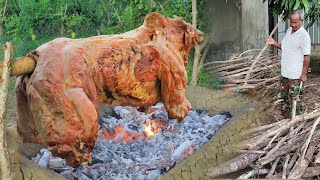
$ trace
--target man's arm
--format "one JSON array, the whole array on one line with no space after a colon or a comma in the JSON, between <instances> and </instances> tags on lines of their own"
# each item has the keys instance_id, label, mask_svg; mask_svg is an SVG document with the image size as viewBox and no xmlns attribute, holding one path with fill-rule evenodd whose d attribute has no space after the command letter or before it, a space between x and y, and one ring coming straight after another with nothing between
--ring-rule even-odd
<instances>
[{"instance_id":1,"label":"man's arm","mask_svg":"<svg viewBox=\"0 0 320 180\"><path fill-rule=\"evenodd\" d=\"M269 35L267 39L266 40L266 41L269 45L273 45L278 48L281 49L281 44L276 41L270 36Z\"/></svg>"},{"instance_id":2,"label":"man's arm","mask_svg":"<svg viewBox=\"0 0 320 180\"><path fill-rule=\"evenodd\" d=\"M300 79L302 81L306 81L307 79L307 73L310 61L310 55L304 55L303 67L302 72Z\"/></svg>"},{"instance_id":3,"label":"man's arm","mask_svg":"<svg viewBox=\"0 0 320 180\"><path fill-rule=\"evenodd\" d=\"M306 81L307 79L307 73L310 61L311 47L311 39L309 35L309 34L305 33L307 34L304 36L303 35L302 47L301 45L302 49L302 53L304 54L304 58L302 72L300 79L302 81Z\"/></svg>"}]
</instances>

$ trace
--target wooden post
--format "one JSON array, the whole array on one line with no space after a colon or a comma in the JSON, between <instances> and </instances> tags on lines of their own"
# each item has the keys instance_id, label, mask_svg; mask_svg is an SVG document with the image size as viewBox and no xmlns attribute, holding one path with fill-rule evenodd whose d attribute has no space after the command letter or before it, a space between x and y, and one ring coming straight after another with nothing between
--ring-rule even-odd
<instances>
[{"instance_id":1,"label":"wooden post","mask_svg":"<svg viewBox=\"0 0 320 180\"><path fill-rule=\"evenodd\" d=\"M199 72L200 68L199 67L200 60L202 56L201 51L206 47L208 43L209 37L205 35L203 42L199 45L197 45L195 46L195 50L193 62L192 79L190 83L190 85L195 86L197 85ZM196 3L197 5L197 0L192 0L192 25L196 30L197 28L197 17L198 11L197 13L197 8Z\"/></svg>"},{"instance_id":2,"label":"wooden post","mask_svg":"<svg viewBox=\"0 0 320 180\"><path fill-rule=\"evenodd\" d=\"M11 43L7 42L4 49L5 49L5 55L4 59L2 77L0 80L0 179L10 180L14 178L13 173L11 168L11 164L7 147L6 132L6 125L7 127L6 118L6 109L8 93L9 89L10 75L10 61L13 49Z\"/></svg>"}]
</instances>

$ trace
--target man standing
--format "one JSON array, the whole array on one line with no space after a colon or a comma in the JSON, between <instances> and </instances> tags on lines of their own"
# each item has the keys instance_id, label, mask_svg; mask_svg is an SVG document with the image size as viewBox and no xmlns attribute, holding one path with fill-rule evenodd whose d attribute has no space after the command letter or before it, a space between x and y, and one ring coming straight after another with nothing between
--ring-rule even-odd
<instances>
[{"instance_id":1,"label":"man standing","mask_svg":"<svg viewBox=\"0 0 320 180\"><path fill-rule=\"evenodd\" d=\"M303 28L302 23L303 19L300 11L294 11L290 17L290 27L287 31L283 39L281 44L276 41L270 36L267 39L267 43L276 47L282 49L281 60L281 88L280 95L283 100L281 107L281 111L286 118L290 117L293 101L299 99L297 103L296 110L297 115L302 113L302 93L299 88L301 81L304 82L307 80L307 73L310 60L311 44L311 40L309 35L307 31Z\"/></svg>"}]
</instances>

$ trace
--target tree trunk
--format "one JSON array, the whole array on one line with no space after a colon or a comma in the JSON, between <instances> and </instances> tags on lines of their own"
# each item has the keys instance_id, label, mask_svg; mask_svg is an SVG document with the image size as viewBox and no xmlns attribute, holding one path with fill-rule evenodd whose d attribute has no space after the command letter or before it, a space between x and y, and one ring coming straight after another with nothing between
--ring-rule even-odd
<instances>
[{"instance_id":1,"label":"tree trunk","mask_svg":"<svg viewBox=\"0 0 320 180\"><path fill-rule=\"evenodd\" d=\"M17 76L32 73L36 65L36 61L33 59L29 57L20 57L20 58L12 60L11 61L10 75L13 76ZM2 74L3 70L3 65L4 61L0 61L0 74Z\"/></svg>"},{"instance_id":2,"label":"tree trunk","mask_svg":"<svg viewBox=\"0 0 320 180\"><path fill-rule=\"evenodd\" d=\"M6 134L6 109L8 93L8 89L10 80L10 61L13 48L12 47L11 43L7 42L5 46L5 56L2 75L2 81L0 85L0 179L4 179L8 180L13 179L13 173L11 168L11 164L9 156L9 153L7 149Z\"/></svg>"},{"instance_id":3,"label":"tree trunk","mask_svg":"<svg viewBox=\"0 0 320 180\"><path fill-rule=\"evenodd\" d=\"M196 86L198 81L199 70L200 70L199 66L200 60L202 56L201 51L205 48L208 43L209 38L207 37L209 36L204 35L204 39L200 45L195 46L195 50L192 74L192 79L190 84L193 86ZM192 0L192 25L196 30L197 28L197 8L196 6L197 2L196 0Z\"/></svg>"},{"instance_id":4,"label":"tree trunk","mask_svg":"<svg viewBox=\"0 0 320 180\"><path fill-rule=\"evenodd\" d=\"M191 84L192 86L196 86L197 85L198 77L198 69L200 57L200 52L196 45L195 48L194 60L193 64L192 77ZM196 7L197 2L196 0L192 0L192 25L196 30L197 28L197 5Z\"/></svg>"}]
</instances>

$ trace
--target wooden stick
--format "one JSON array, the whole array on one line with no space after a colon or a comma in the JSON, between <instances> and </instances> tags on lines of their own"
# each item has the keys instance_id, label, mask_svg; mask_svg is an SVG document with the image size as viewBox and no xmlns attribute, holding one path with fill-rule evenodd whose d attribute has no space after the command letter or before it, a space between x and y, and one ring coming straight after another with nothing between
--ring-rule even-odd
<instances>
[{"instance_id":1,"label":"wooden stick","mask_svg":"<svg viewBox=\"0 0 320 180\"><path fill-rule=\"evenodd\" d=\"M277 145L270 150L264 158L264 159L268 159L268 157L272 156L284 143L287 139L287 136L283 137L280 141L278 141ZM278 132L276 135L279 134Z\"/></svg>"},{"instance_id":2,"label":"wooden stick","mask_svg":"<svg viewBox=\"0 0 320 180\"><path fill-rule=\"evenodd\" d=\"M4 179L8 180L13 179L13 175L8 149L7 151L6 128L7 124L6 119L6 109L8 93L10 80L10 61L13 49L12 44L7 42L5 48L5 56L3 66L2 78L2 82L0 86L0 179Z\"/></svg>"},{"instance_id":3,"label":"wooden stick","mask_svg":"<svg viewBox=\"0 0 320 180\"><path fill-rule=\"evenodd\" d=\"M254 176L266 174L271 170L267 169L263 168L265 169L254 169L250 171L243 174L236 179L248 179Z\"/></svg>"},{"instance_id":4,"label":"wooden stick","mask_svg":"<svg viewBox=\"0 0 320 180\"><path fill-rule=\"evenodd\" d=\"M300 157L296 163L296 164L293 169L290 173L288 177L288 179L300 179L302 177L306 170L309 164L309 160L311 159L313 154L315 150L316 145L313 143L311 143L308 149L306 156L306 158L302 158L302 156L300 156Z\"/></svg>"},{"instance_id":5,"label":"wooden stick","mask_svg":"<svg viewBox=\"0 0 320 180\"><path fill-rule=\"evenodd\" d=\"M244 135L245 134L250 134L254 132L260 131L264 131L268 129L272 128L276 126L280 127L281 126L284 124L285 124L290 120L288 119L283 119L283 120L270 124L262 126L255 128L245 131Z\"/></svg>"},{"instance_id":6,"label":"wooden stick","mask_svg":"<svg viewBox=\"0 0 320 180\"><path fill-rule=\"evenodd\" d=\"M320 149L315 158L315 162L316 164L320 164Z\"/></svg>"},{"instance_id":7,"label":"wooden stick","mask_svg":"<svg viewBox=\"0 0 320 180\"><path fill-rule=\"evenodd\" d=\"M265 45L258 55L257 55L252 64L249 70L246 75L245 80L245 82L246 80L245 85L247 85L247 80L248 80L253 69L255 65L260 58L267 48L268 47L268 43L266 41ZM276 31L280 23L282 23L282 20L280 20L275 27L271 33L270 36L274 36L273 35ZM282 19L281 17L280 19Z\"/></svg>"},{"instance_id":8,"label":"wooden stick","mask_svg":"<svg viewBox=\"0 0 320 180\"><path fill-rule=\"evenodd\" d=\"M259 159L257 163L257 164L259 167L264 165L274 160L278 157L285 154L290 153L290 152L299 148L303 145L303 141L306 137L305 135L301 135L296 138L296 139L292 141L292 144L288 144L288 143L283 146L277 151L271 154L268 154L262 158ZM320 134L318 134L313 137L315 138L319 138Z\"/></svg>"},{"instance_id":9,"label":"wooden stick","mask_svg":"<svg viewBox=\"0 0 320 180\"><path fill-rule=\"evenodd\" d=\"M312 179L310 178L312 177L318 176L317 179L319 179L320 173L320 167L316 166L317 167L308 167L305 172L303 176L301 177L305 179L308 178Z\"/></svg>"},{"instance_id":10,"label":"wooden stick","mask_svg":"<svg viewBox=\"0 0 320 180\"><path fill-rule=\"evenodd\" d=\"M258 144L259 144L265 140L265 139L278 133L286 130L296 123L301 121L303 120L307 120L312 119L316 117L320 116L320 112L318 111L319 112L314 112L306 115L302 115L296 116L296 118L279 128L278 129L268 133L264 135L258 140L253 144L252 143L252 148Z\"/></svg>"},{"instance_id":11,"label":"wooden stick","mask_svg":"<svg viewBox=\"0 0 320 180\"><path fill-rule=\"evenodd\" d=\"M265 178L270 178L274 173L278 163L280 159L280 157L278 157L273 163L270 171Z\"/></svg>"},{"instance_id":12,"label":"wooden stick","mask_svg":"<svg viewBox=\"0 0 320 180\"><path fill-rule=\"evenodd\" d=\"M320 117L318 118L317 119L313 125L308 138L304 146L304 149L302 155L302 159L304 159L304 157L308 148L308 147L310 143L310 141L314 133L316 128L320 121Z\"/></svg>"},{"instance_id":13,"label":"wooden stick","mask_svg":"<svg viewBox=\"0 0 320 180\"><path fill-rule=\"evenodd\" d=\"M290 171L296 161L298 157L298 152L296 152L292 157L288 164L287 171L288 173Z\"/></svg>"},{"instance_id":14,"label":"wooden stick","mask_svg":"<svg viewBox=\"0 0 320 180\"><path fill-rule=\"evenodd\" d=\"M276 134L271 140L268 144L264 149L265 150L269 149L271 146L271 145L276 138L280 135L280 132Z\"/></svg>"},{"instance_id":15,"label":"wooden stick","mask_svg":"<svg viewBox=\"0 0 320 180\"><path fill-rule=\"evenodd\" d=\"M267 151L255 150L235 150L235 152L244 153L261 154L267 154Z\"/></svg>"},{"instance_id":16,"label":"wooden stick","mask_svg":"<svg viewBox=\"0 0 320 180\"><path fill-rule=\"evenodd\" d=\"M263 49L250 49L240 54L239 57L243 56L242 55L252 51L261 51Z\"/></svg>"},{"instance_id":17,"label":"wooden stick","mask_svg":"<svg viewBox=\"0 0 320 180\"><path fill-rule=\"evenodd\" d=\"M240 58L235 58L230 60L222 61L214 61L204 64L203 67L206 66L213 64L223 64L236 62L241 61L248 61L249 58L247 57L242 57Z\"/></svg>"},{"instance_id":18,"label":"wooden stick","mask_svg":"<svg viewBox=\"0 0 320 180\"><path fill-rule=\"evenodd\" d=\"M277 76L277 77L262 79L252 79L248 80L248 82L253 83L257 83L261 82L261 81L265 83L268 82L276 80L278 77L280 80L280 76ZM234 80L230 79L232 80L227 80L228 83L244 83L245 81L246 80L242 80L232 79Z\"/></svg>"},{"instance_id":19,"label":"wooden stick","mask_svg":"<svg viewBox=\"0 0 320 180\"><path fill-rule=\"evenodd\" d=\"M245 153L246 154L242 154L233 159L219 165L213 168L210 168L208 171L207 175L211 177L215 177L217 176L226 174L234 172L241 170L245 168L251 163L257 159L260 155L261 154L257 154Z\"/></svg>"},{"instance_id":20,"label":"wooden stick","mask_svg":"<svg viewBox=\"0 0 320 180\"><path fill-rule=\"evenodd\" d=\"M282 179L286 179L287 173L287 168L290 157L289 153L287 156L286 154L285 161L285 162L283 166Z\"/></svg>"},{"instance_id":21,"label":"wooden stick","mask_svg":"<svg viewBox=\"0 0 320 180\"><path fill-rule=\"evenodd\" d=\"M206 58L206 57L211 45L211 43L208 43L206 46L206 47L203 53L199 64L198 71L199 73L201 69L202 69L204 61ZM209 38L210 40L210 37Z\"/></svg>"},{"instance_id":22,"label":"wooden stick","mask_svg":"<svg viewBox=\"0 0 320 180\"><path fill-rule=\"evenodd\" d=\"M261 68L256 69L252 71L252 70L250 71L255 72L259 72L265 70L266 70L275 66L277 66L277 64L274 64ZM234 75L226 76L229 77L239 77L243 75L246 75L248 73L246 72L241 72L243 73L239 73ZM245 85L246 85L248 80L245 80Z\"/></svg>"}]
</instances>

